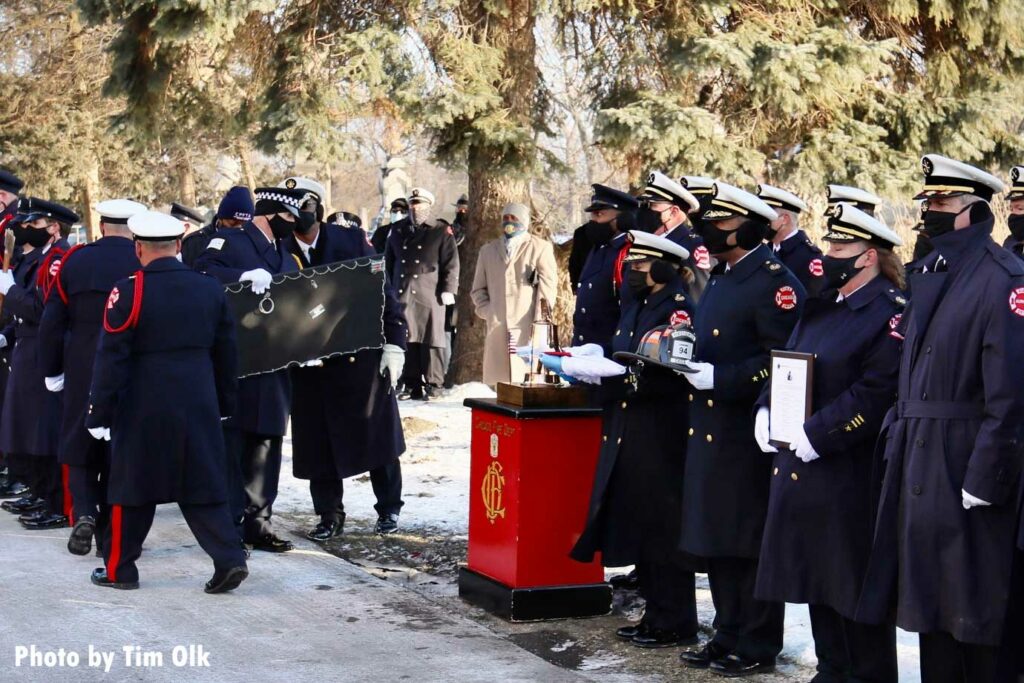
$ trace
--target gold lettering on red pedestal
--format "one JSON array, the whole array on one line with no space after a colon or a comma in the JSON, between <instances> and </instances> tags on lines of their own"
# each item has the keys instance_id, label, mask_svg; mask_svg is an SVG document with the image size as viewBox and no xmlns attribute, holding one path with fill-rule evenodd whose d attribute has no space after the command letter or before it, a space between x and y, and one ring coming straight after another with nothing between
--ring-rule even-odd
<instances>
[{"instance_id":1,"label":"gold lettering on red pedestal","mask_svg":"<svg viewBox=\"0 0 1024 683\"><path fill-rule=\"evenodd\" d=\"M488 520L493 524L497 517L505 518L505 509L502 503L502 492L505 479L502 473L502 467L499 462L495 461L490 463L484 475L481 488L482 498Z\"/></svg>"}]
</instances>

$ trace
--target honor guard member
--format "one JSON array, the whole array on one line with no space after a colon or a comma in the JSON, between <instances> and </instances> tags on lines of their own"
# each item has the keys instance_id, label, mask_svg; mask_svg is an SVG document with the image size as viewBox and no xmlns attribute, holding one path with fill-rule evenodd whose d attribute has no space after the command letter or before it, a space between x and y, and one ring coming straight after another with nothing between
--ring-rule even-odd
<instances>
[{"instance_id":1,"label":"honor guard member","mask_svg":"<svg viewBox=\"0 0 1024 683\"><path fill-rule=\"evenodd\" d=\"M635 225L635 213L639 206L637 199L627 193L594 183L591 201L585 210L590 214L590 221L584 226L587 240L593 245L580 274L573 320L572 344L577 346L589 343L599 344L607 356L610 352L612 339L620 314L620 294L623 283L623 261L627 251L626 232Z\"/></svg>"},{"instance_id":2,"label":"honor guard member","mask_svg":"<svg viewBox=\"0 0 1024 683\"><path fill-rule=\"evenodd\" d=\"M768 185L757 185L757 196L776 211L778 218L772 222L769 243L776 256L800 281L809 295L814 296L820 291L823 279L822 264L822 252L799 227L799 215L809 208L804 201L788 191Z\"/></svg>"},{"instance_id":3,"label":"honor guard member","mask_svg":"<svg viewBox=\"0 0 1024 683\"><path fill-rule=\"evenodd\" d=\"M831 216L836 206L840 203L851 205L870 216L874 217L878 206L883 202L878 196L859 188L834 184L828 184L826 194L827 205L825 215Z\"/></svg>"},{"instance_id":4,"label":"honor guard member","mask_svg":"<svg viewBox=\"0 0 1024 683\"><path fill-rule=\"evenodd\" d=\"M388 239L392 231L401 227L400 224L408 223L409 209L409 203L406 198L400 197L392 201L389 210L389 222L376 228L371 237L371 243L377 254L385 254Z\"/></svg>"},{"instance_id":5,"label":"honor guard member","mask_svg":"<svg viewBox=\"0 0 1024 683\"><path fill-rule=\"evenodd\" d=\"M346 516L343 502L344 478L368 472L375 496L378 519L375 530L379 535L397 532L401 506L402 478L399 458L406 449L394 388L400 378L405 358L406 323L392 287L384 286L384 344L382 349L367 349L293 369L292 430L293 476L308 480L315 512L321 520L306 536L313 541L324 542L342 533ZM349 228L330 223L315 222L309 230L297 230L286 242L291 253L301 260L304 268L377 255L361 228Z\"/></svg>"},{"instance_id":6,"label":"honor guard member","mask_svg":"<svg viewBox=\"0 0 1024 683\"><path fill-rule=\"evenodd\" d=\"M762 388L755 425L755 438L764 453L775 453L766 523L762 542L755 596L764 601L808 604L817 660L818 681L898 681L895 626L889 620L878 624L860 623L854 619L870 556L875 512L873 474L880 467L874 447L886 413L895 402L901 339L897 330L904 304L902 264L893 251L903 241L883 223L848 204L838 204L828 220L827 253L823 258L825 288L820 297L809 299L785 350L814 355L811 394L812 412L792 448L778 449L769 443L770 384Z\"/></svg>"},{"instance_id":7,"label":"honor guard member","mask_svg":"<svg viewBox=\"0 0 1024 683\"><path fill-rule=\"evenodd\" d=\"M603 398L602 441L585 530L571 553L574 560L591 562L598 551L605 566L636 566L640 589L646 600L646 610L639 624L622 627L616 633L636 646L652 648L697 643L698 624L693 569L677 549L682 508L681 499L685 460L679 448L679 432L688 422L687 384L675 371L654 363L639 362L629 373L603 379L601 389ZM619 352L644 354L643 346L653 330L654 346L668 325L689 322L693 311L688 293L689 251L670 239L632 230L627 236L626 283L633 295L625 302L611 343L616 361L623 363Z\"/></svg>"},{"instance_id":8,"label":"honor guard member","mask_svg":"<svg viewBox=\"0 0 1024 683\"><path fill-rule=\"evenodd\" d=\"M2 346L13 345L11 360L12 371L8 380L0 425L0 451L24 463L30 475L29 486L34 496L11 502L8 511L24 513L18 520L28 529L48 529L66 527L71 510L62 471L57 459L62 403L59 395L48 391L44 381L46 374L39 358L39 327L46 298L63 255L70 246L62 236L79 218L75 212L54 202L31 198L20 208L26 215L13 229L20 254L9 272L0 272L0 294L4 295L3 308L13 316L0 337Z\"/></svg>"},{"instance_id":9,"label":"honor guard member","mask_svg":"<svg viewBox=\"0 0 1024 683\"><path fill-rule=\"evenodd\" d=\"M286 430L291 401L291 384L287 369L240 379L238 407L230 419L224 422L224 438L230 457L229 490L233 516L240 525L243 541L255 549L273 552L284 552L292 549L292 543L275 535L271 522L273 502L276 498L280 471L282 441ZM306 190L281 188L258 188L255 193L254 218L239 229L221 230L195 264L196 270L212 275L222 283L249 282L255 294L268 292L274 275L299 270L300 262L288 251L285 241L296 228L301 207L316 195Z\"/></svg>"},{"instance_id":10,"label":"honor guard member","mask_svg":"<svg viewBox=\"0 0 1024 683\"><path fill-rule=\"evenodd\" d=\"M931 153L922 158L926 184L917 198L925 201L923 227L939 255L933 269L909 276L913 299L907 311L896 407L890 414L879 443L885 445L886 465L873 559L860 616L868 621L882 619L896 597L896 625L920 634L921 681L992 681L1006 611L1020 508L1024 369L1017 356L1024 341L1024 263L992 241L994 217L988 202L1004 187L997 178L972 166Z\"/></svg>"},{"instance_id":11,"label":"honor guard member","mask_svg":"<svg viewBox=\"0 0 1024 683\"><path fill-rule=\"evenodd\" d=\"M1010 250L1019 257L1024 258L1024 166L1014 166L1010 172L1011 186L1007 198L1009 205L1008 228L1010 233L1003 243L1003 247Z\"/></svg>"},{"instance_id":12,"label":"honor guard member","mask_svg":"<svg viewBox=\"0 0 1024 683\"><path fill-rule=\"evenodd\" d=\"M0 258L3 254L3 237L11 222L17 214L18 202L18 196L24 185L23 181L11 172L0 168ZM0 498L10 498L17 497L25 492L25 485L18 481L10 469L8 459L0 452ZM3 396L9 372L9 349L2 349L0 353L0 406L2 406ZM0 330L9 322L9 314L4 316L0 312Z\"/></svg>"},{"instance_id":13,"label":"honor guard member","mask_svg":"<svg viewBox=\"0 0 1024 683\"><path fill-rule=\"evenodd\" d=\"M365 232L362 228L362 219L357 215L347 211L336 211L325 218L325 223L334 225L346 229L356 229L361 230L365 236Z\"/></svg>"},{"instance_id":14,"label":"honor guard member","mask_svg":"<svg viewBox=\"0 0 1024 683\"><path fill-rule=\"evenodd\" d=\"M690 285L693 301L698 300L709 278L711 266L710 258L702 239L693 233L687 223L687 215L696 214L701 208L696 197L680 184L662 173L656 171L649 174L646 188L639 199L641 206L637 214L637 225L641 229L666 238L685 248L690 255L686 265L696 276Z\"/></svg>"},{"instance_id":15,"label":"honor guard member","mask_svg":"<svg viewBox=\"0 0 1024 683\"><path fill-rule=\"evenodd\" d=\"M680 655L686 666L711 669L725 676L740 676L773 669L782 645L784 604L755 600L754 587L771 477L771 462L763 456L754 438L753 406L769 374L771 350L783 347L799 318L807 294L797 278L777 259L763 242L778 214L758 197L720 181L703 216L703 237L711 256L719 260L695 314L696 349L692 372L684 375L692 386L683 501L682 550L705 559L715 611L715 637L702 648Z\"/></svg>"},{"instance_id":16,"label":"honor guard member","mask_svg":"<svg viewBox=\"0 0 1024 683\"><path fill-rule=\"evenodd\" d=\"M188 207L176 202L172 202L171 206L170 215L175 218L181 221L184 225L186 233L190 233L202 227L205 222L203 215L197 210Z\"/></svg>"},{"instance_id":17,"label":"honor guard member","mask_svg":"<svg viewBox=\"0 0 1024 683\"><path fill-rule=\"evenodd\" d=\"M445 346L445 307L454 304L458 286L460 265L456 245L450 228L437 228L429 222L434 199L433 193L421 188L413 188L409 197L410 221L400 221L391 231L385 251L386 271L404 309L408 332L408 340L403 382L405 389L398 398L424 400L434 397L444 382L443 361Z\"/></svg>"},{"instance_id":18,"label":"honor guard member","mask_svg":"<svg viewBox=\"0 0 1024 683\"><path fill-rule=\"evenodd\" d=\"M190 267L194 267L196 260L206 249L218 230L223 229L237 229L252 219L254 208L251 192L248 187L234 186L223 197L219 205L213 221L208 225L187 235L183 241L181 255L183 262Z\"/></svg>"},{"instance_id":19,"label":"honor guard member","mask_svg":"<svg viewBox=\"0 0 1024 683\"><path fill-rule=\"evenodd\" d=\"M85 556L91 551L93 535L101 539L108 521L106 495L110 451L106 442L93 439L85 428L94 360L103 324L105 305L115 284L138 270L140 266L127 224L130 217L147 209L144 205L125 199L102 201L96 207L100 220L101 239L91 243L76 245L65 254L45 306L39 332L39 354L47 390L62 393L63 403L58 458L67 471L67 483L73 502L73 529L68 542L69 552Z\"/></svg>"},{"instance_id":20,"label":"honor guard member","mask_svg":"<svg viewBox=\"0 0 1024 683\"><path fill-rule=\"evenodd\" d=\"M85 425L94 439L110 441L111 461L108 495L111 506L110 531L103 545L105 566L94 570L90 579L96 585L122 589L139 587L137 564L158 504L176 502L197 541L213 560L216 571L204 590L210 594L234 590L248 575L243 548L239 544L227 504L226 459L219 421L234 409L237 387L237 354L234 325L222 286L214 279L195 272L177 260L184 228L181 221L159 212L146 211L133 215L127 224L135 239L134 251L143 269L117 282L107 299Z\"/></svg>"}]
</instances>

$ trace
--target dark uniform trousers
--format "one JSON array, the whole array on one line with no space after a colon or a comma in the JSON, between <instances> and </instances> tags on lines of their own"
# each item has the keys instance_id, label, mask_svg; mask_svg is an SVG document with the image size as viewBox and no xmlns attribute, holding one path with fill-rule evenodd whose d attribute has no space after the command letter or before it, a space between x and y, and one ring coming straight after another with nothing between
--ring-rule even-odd
<instances>
[{"instance_id":1,"label":"dark uniform trousers","mask_svg":"<svg viewBox=\"0 0 1024 683\"><path fill-rule=\"evenodd\" d=\"M401 499L402 485L402 477L400 461L397 459L383 466L369 470L370 482L377 501L374 507L379 516L390 514L398 514L404 504ZM344 506L343 501L344 489L343 480L339 478L329 478L325 479L310 479L309 488L315 511L323 522L340 522L344 517Z\"/></svg>"},{"instance_id":2,"label":"dark uniform trousers","mask_svg":"<svg viewBox=\"0 0 1024 683\"><path fill-rule=\"evenodd\" d=\"M967 643L955 640L951 634L941 632L921 633L919 637L921 683L1004 683L997 680L998 647Z\"/></svg>"},{"instance_id":3,"label":"dark uniform trousers","mask_svg":"<svg viewBox=\"0 0 1024 683\"><path fill-rule=\"evenodd\" d=\"M817 675L812 679L813 683L896 683L898 677L895 629L892 624L863 624L844 617L830 607L822 605L808 605L817 661Z\"/></svg>"},{"instance_id":4,"label":"dark uniform trousers","mask_svg":"<svg viewBox=\"0 0 1024 683\"><path fill-rule=\"evenodd\" d=\"M109 474L109 442L96 440L91 446L90 461L87 465L67 465L67 484L71 495L75 520L87 515L96 520L97 538L102 538L104 529L109 520L109 507L107 503L107 485Z\"/></svg>"},{"instance_id":5,"label":"dark uniform trousers","mask_svg":"<svg viewBox=\"0 0 1024 683\"><path fill-rule=\"evenodd\" d=\"M156 504L128 506L115 505L111 506L111 518L108 534L103 546L107 575L112 582L137 582L139 577L136 563L142 552L142 545L153 523ZM212 558L216 569L226 569L245 565L245 555L233 527L227 503L212 504L178 504L186 523L204 551Z\"/></svg>"},{"instance_id":6,"label":"dark uniform trousers","mask_svg":"<svg viewBox=\"0 0 1024 683\"><path fill-rule=\"evenodd\" d=\"M772 661L782 651L785 603L761 601L753 598L758 562L755 558L706 558L709 583L716 614L714 642L725 650L754 661Z\"/></svg>"},{"instance_id":7,"label":"dark uniform trousers","mask_svg":"<svg viewBox=\"0 0 1024 683\"><path fill-rule=\"evenodd\" d=\"M65 489L62 470L56 456L15 456L15 461L25 463L25 481L34 495L45 500L47 512L54 514L66 514L70 503L70 497Z\"/></svg>"},{"instance_id":8,"label":"dark uniform trousers","mask_svg":"<svg viewBox=\"0 0 1024 683\"><path fill-rule=\"evenodd\" d=\"M406 388L410 390L422 389L425 384L435 387L441 387L444 382L444 347L434 347L423 343L409 342L407 346L406 359L402 378Z\"/></svg>"},{"instance_id":9,"label":"dark uniform trousers","mask_svg":"<svg viewBox=\"0 0 1024 683\"><path fill-rule=\"evenodd\" d=\"M699 632L699 623L696 604L695 581L695 574L682 566L678 558L662 548L662 552L648 551L636 565L639 588L645 599L645 609L643 621L653 628L676 631L685 634L695 634Z\"/></svg>"},{"instance_id":10,"label":"dark uniform trousers","mask_svg":"<svg viewBox=\"0 0 1024 683\"><path fill-rule=\"evenodd\" d=\"M272 532L272 508L277 496L282 454L283 437L258 434L227 427L223 429L228 463L229 508L231 517L242 540L252 541Z\"/></svg>"}]
</instances>

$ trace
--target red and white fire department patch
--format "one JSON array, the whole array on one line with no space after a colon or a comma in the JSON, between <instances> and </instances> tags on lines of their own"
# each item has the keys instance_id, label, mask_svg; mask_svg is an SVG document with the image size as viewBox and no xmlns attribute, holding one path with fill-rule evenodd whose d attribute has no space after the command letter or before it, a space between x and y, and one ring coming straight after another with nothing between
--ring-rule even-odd
<instances>
[{"instance_id":1,"label":"red and white fire department patch","mask_svg":"<svg viewBox=\"0 0 1024 683\"><path fill-rule=\"evenodd\" d=\"M56 276L60 269L61 263L61 259L56 259L51 262L49 269L49 274L52 278Z\"/></svg>"},{"instance_id":2,"label":"red and white fire department patch","mask_svg":"<svg viewBox=\"0 0 1024 683\"><path fill-rule=\"evenodd\" d=\"M670 318L669 325L674 326L684 324L691 324L691 319L689 313L683 309L672 313Z\"/></svg>"},{"instance_id":3,"label":"red and white fire department patch","mask_svg":"<svg viewBox=\"0 0 1024 683\"><path fill-rule=\"evenodd\" d=\"M775 302L778 307L783 310L790 310L796 307L797 301L798 301L797 296L793 288L789 286L782 286L777 291L775 295Z\"/></svg>"},{"instance_id":4,"label":"red and white fire department patch","mask_svg":"<svg viewBox=\"0 0 1024 683\"><path fill-rule=\"evenodd\" d=\"M108 298L106 309L112 309L115 305L119 299L119 291L116 286L111 292Z\"/></svg>"},{"instance_id":5,"label":"red and white fire department patch","mask_svg":"<svg viewBox=\"0 0 1024 683\"><path fill-rule=\"evenodd\" d=\"M897 313L889 320L890 336L899 340L903 340L904 336L900 332L898 328L902 317L902 314Z\"/></svg>"},{"instance_id":6,"label":"red and white fire department patch","mask_svg":"<svg viewBox=\"0 0 1024 683\"><path fill-rule=\"evenodd\" d=\"M1024 317L1024 287L1018 287L1011 291L1009 298L1009 306L1012 313L1019 316Z\"/></svg>"},{"instance_id":7,"label":"red and white fire department patch","mask_svg":"<svg viewBox=\"0 0 1024 683\"><path fill-rule=\"evenodd\" d=\"M814 277L819 277L823 276L823 267L821 259L812 259L809 263L809 270L810 274Z\"/></svg>"},{"instance_id":8,"label":"red and white fire department patch","mask_svg":"<svg viewBox=\"0 0 1024 683\"><path fill-rule=\"evenodd\" d=\"M709 252L705 246L698 246L693 253L693 258L696 265L699 269L709 270L711 267Z\"/></svg>"}]
</instances>

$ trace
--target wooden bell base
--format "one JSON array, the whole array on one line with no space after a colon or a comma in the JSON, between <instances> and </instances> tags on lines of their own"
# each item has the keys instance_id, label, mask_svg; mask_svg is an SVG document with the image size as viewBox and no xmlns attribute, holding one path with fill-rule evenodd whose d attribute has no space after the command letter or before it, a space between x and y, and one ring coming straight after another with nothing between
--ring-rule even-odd
<instances>
[{"instance_id":1,"label":"wooden bell base","mask_svg":"<svg viewBox=\"0 0 1024 683\"><path fill-rule=\"evenodd\" d=\"M585 387L541 384L527 384L521 383L499 382L497 386L497 402L519 407L545 407L580 408L589 406L589 393Z\"/></svg>"}]
</instances>

